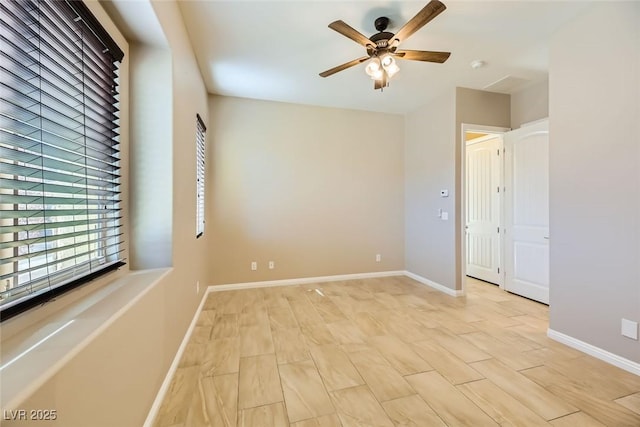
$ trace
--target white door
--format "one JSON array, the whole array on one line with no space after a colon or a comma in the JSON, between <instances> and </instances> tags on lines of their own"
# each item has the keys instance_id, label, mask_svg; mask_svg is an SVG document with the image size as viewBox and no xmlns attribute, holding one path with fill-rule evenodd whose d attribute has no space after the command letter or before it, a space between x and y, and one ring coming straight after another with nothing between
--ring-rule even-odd
<instances>
[{"instance_id":1,"label":"white door","mask_svg":"<svg viewBox=\"0 0 640 427\"><path fill-rule=\"evenodd\" d=\"M504 134L505 154L505 280L504 288L508 291L548 304L549 300L549 161L549 142L548 119Z\"/></svg>"},{"instance_id":2,"label":"white door","mask_svg":"<svg viewBox=\"0 0 640 427\"><path fill-rule=\"evenodd\" d=\"M501 175L501 166L499 152L502 146L502 135L490 135L485 137L478 138L467 142L466 153L466 275L492 283L501 285L500 262L500 195L499 191Z\"/></svg>"}]
</instances>

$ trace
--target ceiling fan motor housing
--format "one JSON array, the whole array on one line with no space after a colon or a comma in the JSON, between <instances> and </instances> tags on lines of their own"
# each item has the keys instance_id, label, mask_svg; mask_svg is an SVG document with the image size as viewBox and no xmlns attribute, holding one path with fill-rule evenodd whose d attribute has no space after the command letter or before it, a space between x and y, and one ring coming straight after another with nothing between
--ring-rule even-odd
<instances>
[{"instance_id":1,"label":"ceiling fan motor housing","mask_svg":"<svg viewBox=\"0 0 640 427\"><path fill-rule=\"evenodd\" d=\"M370 40L375 43L377 48L387 48L394 35L393 33L387 32L385 31L389 24L390 20L386 17L378 17L374 22L375 28L380 32L371 36L369 39Z\"/></svg>"},{"instance_id":2,"label":"ceiling fan motor housing","mask_svg":"<svg viewBox=\"0 0 640 427\"><path fill-rule=\"evenodd\" d=\"M394 35L393 33L387 32L381 32L375 34L368 39L370 40L376 44L377 48L387 48Z\"/></svg>"}]
</instances>

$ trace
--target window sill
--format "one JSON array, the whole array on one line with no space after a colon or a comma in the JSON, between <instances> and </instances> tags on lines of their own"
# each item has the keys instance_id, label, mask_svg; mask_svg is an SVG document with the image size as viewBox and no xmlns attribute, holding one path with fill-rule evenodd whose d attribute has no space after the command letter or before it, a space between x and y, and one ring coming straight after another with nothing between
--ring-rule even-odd
<instances>
[{"instance_id":1,"label":"window sill","mask_svg":"<svg viewBox=\"0 0 640 427\"><path fill-rule=\"evenodd\" d=\"M171 272L170 268L128 273L62 310L49 318L29 327L2 341L0 381L2 385L0 393L0 399L4 409L14 409L57 373L61 368L107 328L167 275Z\"/></svg>"}]
</instances>

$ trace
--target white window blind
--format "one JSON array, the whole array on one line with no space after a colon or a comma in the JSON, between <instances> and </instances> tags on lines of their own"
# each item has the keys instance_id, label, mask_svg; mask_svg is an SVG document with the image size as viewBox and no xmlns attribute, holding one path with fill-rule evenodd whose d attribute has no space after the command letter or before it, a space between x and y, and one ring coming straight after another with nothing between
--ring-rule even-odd
<instances>
[{"instance_id":1,"label":"white window blind","mask_svg":"<svg viewBox=\"0 0 640 427\"><path fill-rule=\"evenodd\" d=\"M196 119L196 177L197 181L196 190L197 194L196 205L196 237L200 237L204 232L204 228L205 222L204 218L205 210L205 138L206 128L200 116L198 114Z\"/></svg>"},{"instance_id":2,"label":"white window blind","mask_svg":"<svg viewBox=\"0 0 640 427\"><path fill-rule=\"evenodd\" d=\"M124 55L81 1L10 0L0 2L0 306L3 320L26 302L57 292L122 263L123 242L121 225L119 128L118 115L117 67Z\"/></svg>"}]
</instances>

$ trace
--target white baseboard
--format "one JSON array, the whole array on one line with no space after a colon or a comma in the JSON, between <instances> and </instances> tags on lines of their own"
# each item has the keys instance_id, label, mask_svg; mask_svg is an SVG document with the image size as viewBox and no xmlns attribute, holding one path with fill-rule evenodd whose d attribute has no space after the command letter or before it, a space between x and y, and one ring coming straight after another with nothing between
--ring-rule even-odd
<instances>
[{"instance_id":1,"label":"white baseboard","mask_svg":"<svg viewBox=\"0 0 640 427\"><path fill-rule=\"evenodd\" d=\"M572 337L549 328L546 333L548 337L575 349L604 361L636 375L640 376L640 363L635 362L622 357Z\"/></svg>"},{"instance_id":2,"label":"white baseboard","mask_svg":"<svg viewBox=\"0 0 640 427\"><path fill-rule=\"evenodd\" d=\"M182 356L194 329L207 297L209 291L205 291L188 329L167 372L163 382L158 392L145 421L142 427L152 427L160 409L161 405L168 390L174 375L177 369Z\"/></svg>"},{"instance_id":3,"label":"white baseboard","mask_svg":"<svg viewBox=\"0 0 640 427\"><path fill-rule=\"evenodd\" d=\"M207 292L216 292L225 291L268 287L289 286L314 283L351 280L404 275L430 287L451 296L458 297L464 295L464 291L451 289L445 286L415 274L407 271L386 271L382 272L376 272L314 277L305 278L250 282L216 285L209 286Z\"/></svg>"},{"instance_id":4,"label":"white baseboard","mask_svg":"<svg viewBox=\"0 0 640 427\"><path fill-rule=\"evenodd\" d=\"M313 277L293 279L287 279L267 281L250 282L230 284L214 285L208 287L208 292L215 292L231 290L235 290L256 288L285 286L289 286L314 283L351 280L404 275L405 271L386 271L382 272L363 273Z\"/></svg>"},{"instance_id":5,"label":"white baseboard","mask_svg":"<svg viewBox=\"0 0 640 427\"><path fill-rule=\"evenodd\" d=\"M464 295L464 290L454 290L445 286L413 273L406 270L403 274L419 282L435 289L448 295L455 297L459 297Z\"/></svg>"}]
</instances>

